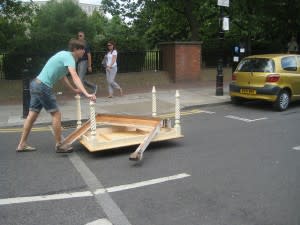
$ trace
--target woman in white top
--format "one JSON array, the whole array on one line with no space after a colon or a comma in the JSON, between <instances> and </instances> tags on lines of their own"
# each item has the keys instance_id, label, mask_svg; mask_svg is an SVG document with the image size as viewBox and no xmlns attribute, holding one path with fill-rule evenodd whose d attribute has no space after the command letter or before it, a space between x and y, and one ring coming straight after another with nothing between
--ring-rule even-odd
<instances>
[{"instance_id":1,"label":"woman in white top","mask_svg":"<svg viewBox=\"0 0 300 225\"><path fill-rule=\"evenodd\" d=\"M119 84L115 82L115 78L117 73L117 52L115 44L113 41L109 41L107 44L108 53L105 55L106 59L106 75L108 86L108 91L109 93L108 97L112 99L113 95L114 89L118 89L121 96L123 95L123 93L122 89L119 85Z\"/></svg>"}]
</instances>

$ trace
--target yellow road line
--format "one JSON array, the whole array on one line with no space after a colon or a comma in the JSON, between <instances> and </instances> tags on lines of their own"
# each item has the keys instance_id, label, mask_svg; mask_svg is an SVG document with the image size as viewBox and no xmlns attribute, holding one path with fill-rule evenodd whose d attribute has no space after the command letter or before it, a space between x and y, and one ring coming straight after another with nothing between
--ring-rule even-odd
<instances>
[{"instance_id":1,"label":"yellow road line","mask_svg":"<svg viewBox=\"0 0 300 225\"><path fill-rule=\"evenodd\" d=\"M23 128L19 127L20 128L0 128L0 133L7 133L22 132ZM33 127L31 131L33 132L37 132L50 131L50 128L48 127Z\"/></svg>"},{"instance_id":2,"label":"yellow road line","mask_svg":"<svg viewBox=\"0 0 300 225\"><path fill-rule=\"evenodd\" d=\"M23 128L22 127L18 127L16 128L0 128L0 133L11 133L22 132ZM185 111L181 111L181 116L184 116L196 114L203 113L204 111L198 109L194 109L194 110ZM47 125L46 127L33 127L31 131L33 132L37 132L50 131L50 129ZM163 114L158 116L159 118L163 118L162 119L175 117L175 113L169 113L167 114ZM62 129L64 129L63 126Z\"/></svg>"}]
</instances>

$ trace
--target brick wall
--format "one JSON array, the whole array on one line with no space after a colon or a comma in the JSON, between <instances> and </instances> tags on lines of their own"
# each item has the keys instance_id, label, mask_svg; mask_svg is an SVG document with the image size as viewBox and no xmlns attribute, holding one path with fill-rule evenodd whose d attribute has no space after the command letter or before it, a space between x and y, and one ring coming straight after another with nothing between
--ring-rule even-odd
<instances>
[{"instance_id":1,"label":"brick wall","mask_svg":"<svg viewBox=\"0 0 300 225\"><path fill-rule=\"evenodd\" d=\"M195 80L199 80L201 77L201 42L166 42L164 43L160 43L160 48L162 55L162 69L167 71L169 75L171 80L175 82L180 81Z\"/></svg>"}]
</instances>

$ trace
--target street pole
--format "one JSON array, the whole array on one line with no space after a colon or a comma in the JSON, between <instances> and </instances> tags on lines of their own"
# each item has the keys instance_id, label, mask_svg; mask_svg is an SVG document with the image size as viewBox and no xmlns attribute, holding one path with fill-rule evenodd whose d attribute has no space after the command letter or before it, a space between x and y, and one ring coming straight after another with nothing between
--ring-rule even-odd
<instances>
[{"instance_id":1,"label":"street pole","mask_svg":"<svg viewBox=\"0 0 300 225\"><path fill-rule=\"evenodd\" d=\"M217 63L217 67L216 86L216 96L223 96L223 66L224 48L224 32L225 30L229 30L229 19L228 17L224 17L224 13L223 8L225 7L229 7L229 0L218 0L217 3L217 4L219 7L219 30L218 34L219 44L218 58Z\"/></svg>"},{"instance_id":2,"label":"street pole","mask_svg":"<svg viewBox=\"0 0 300 225\"><path fill-rule=\"evenodd\" d=\"M30 77L31 77L30 73L31 61L32 60L29 56L28 58L26 58L24 63L24 67L22 71L22 77L23 83L22 81L23 89L23 109L22 118L26 119L29 113L30 96Z\"/></svg>"},{"instance_id":3,"label":"street pole","mask_svg":"<svg viewBox=\"0 0 300 225\"><path fill-rule=\"evenodd\" d=\"M219 43L219 57L217 63L217 68L216 85L216 96L223 96L223 50L224 32L222 27L223 15L223 7L221 6L219 6L220 15L219 18L219 37L218 35Z\"/></svg>"}]
</instances>

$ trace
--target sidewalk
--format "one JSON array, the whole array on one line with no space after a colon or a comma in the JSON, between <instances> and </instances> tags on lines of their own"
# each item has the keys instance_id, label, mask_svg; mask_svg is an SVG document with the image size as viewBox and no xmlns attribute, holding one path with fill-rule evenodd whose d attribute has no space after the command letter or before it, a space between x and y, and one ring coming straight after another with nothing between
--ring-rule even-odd
<instances>
[{"instance_id":1,"label":"sidewalk","mask_svg":"<svg viewBox=\"0 0 300 225\"><path fill-rule=\"evenodd\" d=\"M181 109L194 106L201 106L213 104L217 104L229 102L230 98L228 94L228 80L224 79L224 83L223 87L224 92L223 96L216 96L216 85L213 77L211 80L206 77L198 82L194 82L174 83L166 84L160 87L156 87L157 109L157 114L173 113L175 110L175 94L178 89L180 96L180 105ZM151 116L152 112L152 88L148 87L138 87L135 89L126 90L126 86L123 88L125 95L121 97L117 96L113 98L108 98L102 94L97 94L97 99L95 109L96 113L123 114L138 115ZM22 104L9 104L0 106L0 127L15 126L22 126L24 121L22 117L23 108ZM77 120L77 104L75 98L71 97L67 97L63 94L57 96L58 104L62 113L62 121L72 121ZM82 120L89 119L89 102L86 98L81 98L81 114ZM51 123L51 116L43 110L40 115L35 124L47 123ZM106 93L106 90L101 90L102 93Z\"/></svg>"}]
</instances>

